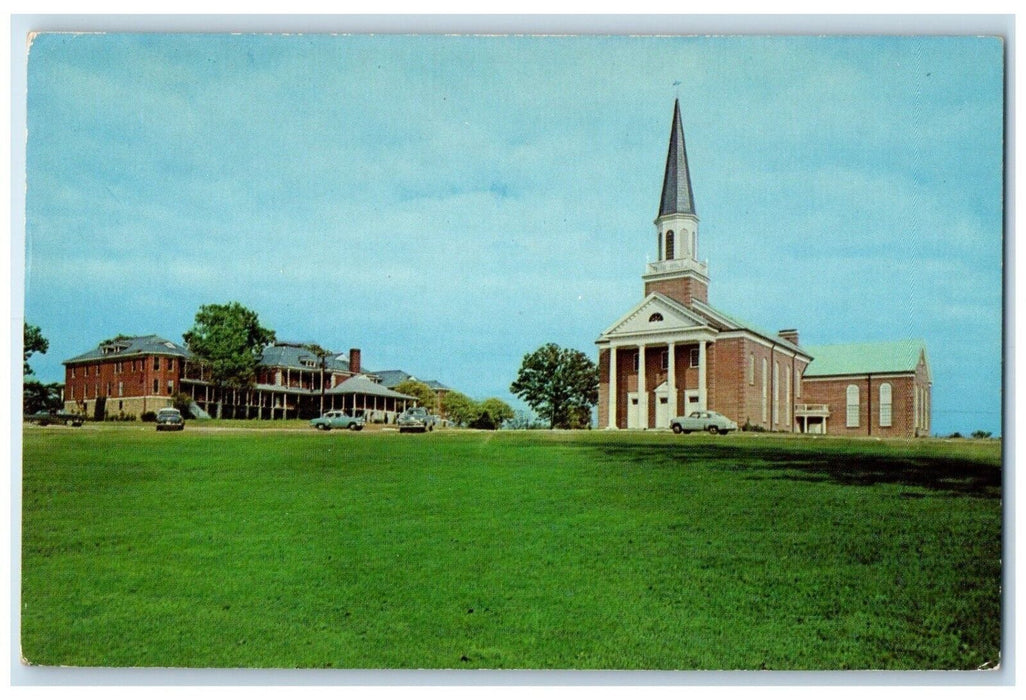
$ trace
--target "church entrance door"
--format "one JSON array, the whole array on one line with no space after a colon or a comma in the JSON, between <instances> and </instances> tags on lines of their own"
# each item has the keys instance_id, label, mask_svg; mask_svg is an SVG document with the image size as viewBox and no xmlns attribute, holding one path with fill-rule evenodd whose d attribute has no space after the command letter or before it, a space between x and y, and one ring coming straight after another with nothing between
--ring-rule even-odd
<instances>
[{"instance_id":1,"label":"church entrance door","mask_svg":"<svg viewBox=\"0 0 1026 700\"><path fill-rule=\"evenodd\" d=\"M639 398L637 392L627 392L627 429L636 429L640 428L640 415Z\"/></svg>"}]
</instances>

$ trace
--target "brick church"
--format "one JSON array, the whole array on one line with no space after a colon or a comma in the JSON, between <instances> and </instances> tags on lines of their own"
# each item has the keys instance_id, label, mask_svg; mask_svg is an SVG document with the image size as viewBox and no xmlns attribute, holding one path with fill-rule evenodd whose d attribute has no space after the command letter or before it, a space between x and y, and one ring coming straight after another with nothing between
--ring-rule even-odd
<instances>
[{"instance_id":1,"label":"brick church","mask_svg":"<svg viewBox=\"0 0 1026 700\"><path fill-rule=\"evenodd\" d=\"M921 341L908 341L803 347L794 328L773 333L758 329L709 304L709 269L698 257L699 219L696 212L679 104L675 102L659 210L655 221L658 255L642 275L645 296L598 337L600 383L599 387L598 428L667 428L672 417L700 410L715 410L743 425L781 432L906 437L929 435L931 378L925 347Z\"/></svg>"}]
</instances>

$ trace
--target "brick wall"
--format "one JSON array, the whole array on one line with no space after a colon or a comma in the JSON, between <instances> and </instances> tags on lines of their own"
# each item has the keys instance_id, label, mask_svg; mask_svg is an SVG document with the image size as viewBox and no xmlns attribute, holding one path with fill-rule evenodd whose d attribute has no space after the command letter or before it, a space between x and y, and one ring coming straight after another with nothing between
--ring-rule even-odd
<instances>
[{"instance_id":1,"label":"brick wall","mask_svg":"<svg viewBox=\"0 0 1026 700\"><path fill-rule=\"evenodd\" d=\"M180 389L180 376L183 360L177 357L147 355L128 358L114 356L89 362L66 366L65 377L65 405L68 410L74 411L81 410L84 401L91 417L97 398L107 398L106 415L141 415L143 411L156 410L150 404L154 398L171 399ZM119 410L118 401L122 402Z\"/></svg>"},{"instance_id":2,"label":"brick wall","mask_svg":"<svg viewBox=\"0 0 1026 700\"><path fill-rule=\"evenodd\" d=\"M898 437L915 437L914 392L917 381L925 385L925 376L919 380L912 374L895 376L881 375L811 379L804 381L802 402L828 404L830 416L827 422L827 435ZM891 384L892 406L891 427L880 426L880 386L885 382ZM859 423L857 427L847 427L847 387L853 384L859 388Z\"/></svg>"},{"instance_id":3,"label":"brick wall","mask_svg":"<svg viewBox=\"0 0 1026 700\"><path fill-rule=\"evenodd\" d=\"M664 294L689 307L692 299L697 299L704 303L708 303L708 285L696 279L689 277L681 277L672 279L650 281L645 283L645 296L655 291Z\"/></svg>"}]
</instances>

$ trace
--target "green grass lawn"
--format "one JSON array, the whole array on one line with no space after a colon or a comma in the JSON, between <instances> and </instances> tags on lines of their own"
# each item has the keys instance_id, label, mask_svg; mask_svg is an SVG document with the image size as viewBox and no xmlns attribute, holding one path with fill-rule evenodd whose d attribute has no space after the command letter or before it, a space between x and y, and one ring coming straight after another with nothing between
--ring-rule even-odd
<instances>
[{"instance_id":1,"label":"green grass lawn","mask_svg":"<svg viewBox=\"0 0 1026 700\"><path fill-rule=\"evenodd\" d=\"M743 435L723 437L661 433L438 432L434 433L198 430L192 422L183 433L160 433L145 425L25 428L23 465L22 654L32 664L81 666L624 669L972 669L1001 661L1001 457L999 441L855 441Z\"/></svg>"}]
</instances>

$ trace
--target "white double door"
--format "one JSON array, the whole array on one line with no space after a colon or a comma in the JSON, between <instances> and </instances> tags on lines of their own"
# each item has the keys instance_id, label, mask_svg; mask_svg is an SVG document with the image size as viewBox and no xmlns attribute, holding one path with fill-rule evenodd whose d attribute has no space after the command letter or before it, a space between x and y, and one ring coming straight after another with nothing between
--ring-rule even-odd
<instances>
[{"instance_id":1,"label":"white double door","mask_svg":"<svg viewBox=\"0 0 1026 700\"><path fill-rule=\"evenodd\" d=\"M669 428L670 421L674 416L670 415L670 391L668 383L664 382L653 390L655 411L653 415L649 421L644 420L648 412L642 410L642 401L648 398L636 392L629 392L627 396L627 429L636 429L652 427L659 428ZM698 391L685 391L685 397L688 405L698 405ZM650 425L644 425L648 421Z\"/></svg>"}]
</instances>

